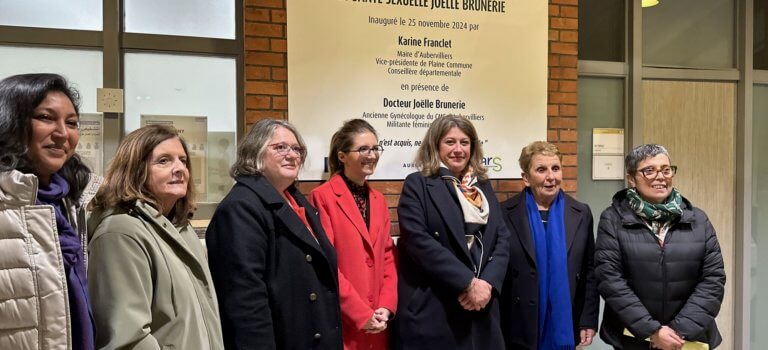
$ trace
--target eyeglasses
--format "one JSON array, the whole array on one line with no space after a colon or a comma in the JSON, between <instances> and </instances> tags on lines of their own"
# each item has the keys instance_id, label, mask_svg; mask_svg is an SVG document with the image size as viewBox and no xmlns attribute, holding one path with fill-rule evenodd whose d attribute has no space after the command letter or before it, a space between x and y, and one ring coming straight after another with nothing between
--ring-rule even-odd
<instances>
[{"instance_id":1,"label":"eyeglasses","mask_svg":"<svg viewBox=\"0 0 768 350\"><path fill-rule=\"evenodd\" d=\"M381 146L376 146L370 147L366 146L362 146L357 149L353 150L348 150L345 152L357 152L362 156L369 155L372 153L378 155L384 152L384 148Z\"/></svg>"},{"instance_id":2,"label":"eyeglasses","mask_svg":"<svg viewBox=\"0 0 768 350\"><path fill-rule=\"evenodd\" d=\"M267 145L270 147L278 154L282 156L288 155L290 151L296 152L295 153L300 156L303 156L306 149L299 145L289 145L285 143L278 143L274 144Z\"/></svg>"},{"instance_id":3,"label":"eyeglasses","mask_svg":"<svg viewBox=\"0 0 768 350\"><path fill-rule=\"evenodd\" d=\"M677 166L667 166L660 168L662 169L657 169L651 166L636 171L643 175L646 179L651 180L655 179L660 172L664 178L671 178L675 176L677 170Z\"/></svg>"}]
</instances>

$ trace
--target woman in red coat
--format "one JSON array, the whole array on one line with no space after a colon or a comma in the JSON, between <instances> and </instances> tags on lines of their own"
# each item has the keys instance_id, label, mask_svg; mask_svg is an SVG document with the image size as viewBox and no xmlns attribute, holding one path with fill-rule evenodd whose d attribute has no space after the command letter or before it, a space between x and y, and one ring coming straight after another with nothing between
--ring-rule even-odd
<instances>
[{"instance_id":1,"label":"woman in red coat","mask_svg":"<svg viewBox=\"0 0 768 350\"><path fill-rule=\"evenodd\" d=\"M310 195L310 202L318 209L322 224L330 241L336 249L338 260L339 293L342 315L344 348L348 350L363 349L388 349L388 337L387 324L397 306L397 276L395 265L393 240L390 235L390 216L384 196L365 181L374 171L384 148L379 145L375 129L364 120L354 119L347 122L332 136L330 154L328 160L332 176L327 182L313 190Z\"/></svg>"}]
</instances>

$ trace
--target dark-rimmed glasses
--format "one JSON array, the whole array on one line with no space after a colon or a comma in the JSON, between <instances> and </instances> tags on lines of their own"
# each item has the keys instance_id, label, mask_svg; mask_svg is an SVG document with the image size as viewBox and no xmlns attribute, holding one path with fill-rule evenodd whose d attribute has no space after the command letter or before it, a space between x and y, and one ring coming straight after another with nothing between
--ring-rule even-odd
<instances>
[{"instance_id":1,"label":"dark-rimmed glasses","mask_svg":"<svg viewBox=\"0 0 768 350\"><path fill-rule=\"evenodd\" d=\"M351 152L357 152L362 156L370 155L372 153L379 155L384 152L384 148L381 146L376 146L371 147L367 146L362 146L357 149L344 151L348 153Z\"/></svg>"},{"instance_id":2,"label":"dark-rimmed glasses","mask_svg":"<svg viewBox=\"0 0 768 350\"><path fill-rule=\"evenodd\" d=\"M677 170L677 166L671 165L673 166L665 166L659 169L652 166L637 170L637 172L643 175L646 179L651 180L655 179L660 172L664 178L671 178L675 176Z\"/></svg>"}]
</instances>

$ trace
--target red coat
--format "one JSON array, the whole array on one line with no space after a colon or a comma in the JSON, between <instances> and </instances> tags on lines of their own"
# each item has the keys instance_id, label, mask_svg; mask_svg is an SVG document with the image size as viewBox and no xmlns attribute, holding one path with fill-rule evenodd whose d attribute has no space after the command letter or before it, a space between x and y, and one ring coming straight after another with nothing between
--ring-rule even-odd
<instances>
[{"instance_id":1,"label":"red coat","mask_svg":"<svg viewBox=\"0 0 768 350\"><path fill-rule=\"evenodd\" d=\"M329 240L335 247L338 259L339 292L343 324L344 348L352 350L361 349L388 349L388 331L373 335L367 334L361 330L377 308L383 307L394 313L397 308L397 276L394 254L394 245L390 233L390 219L386 201L381 193L371 188L369 192L370 218L370 229L366 227L365 222L349 190L342 177L336 173L326 183L311 191L309 201L318 209L321 222Z\"/></svg>"}]
</instances>

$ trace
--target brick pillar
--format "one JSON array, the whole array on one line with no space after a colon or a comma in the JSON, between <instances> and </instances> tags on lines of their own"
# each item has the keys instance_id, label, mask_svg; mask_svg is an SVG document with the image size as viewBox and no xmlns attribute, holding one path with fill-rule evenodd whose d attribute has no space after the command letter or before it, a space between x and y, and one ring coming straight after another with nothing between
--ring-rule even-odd
<instances>
[{"instance_id":1,"label":"brick pillar","mask_svg":"<svg viewBox=\"0 0 768 350\"><path fill-rule=\"evenodd\" d=\"M244 5L244 18L245 84L246 102L245 123L247 127L261 119L268 118L287 119L287 68L286 9L284 0L245 0Z\"/></svg>"},{"instance_id":2,"label":"brick pillar","mask_svg":"<svg viewBox=\"0 0 768 350\"><path fill-rule=\"evenodd\" d=\"M549 48L548 65L549 69L548 92L548 128L547 137L548 141L556 144L563 155L563 173L564 179L562 187L566 192L573 193L577 188L577 99L578 75L577 68L578 56L578 0L550 0L549 9Z\"/></svg>"}]
</instances>

